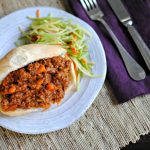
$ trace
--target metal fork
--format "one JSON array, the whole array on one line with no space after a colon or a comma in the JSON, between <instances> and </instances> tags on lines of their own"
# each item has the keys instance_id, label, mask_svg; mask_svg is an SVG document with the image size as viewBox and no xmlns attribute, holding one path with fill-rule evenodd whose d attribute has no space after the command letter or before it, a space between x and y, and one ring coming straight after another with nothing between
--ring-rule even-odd
<instances>
[{"instance_id":1,"label":"metal fork","mask_svg":"<svg viewBox=\"0 0 150 150\"><path fill-rule=\"evenodd\" d=\"M97 0L80 0L81 3L83 7L87 13L88 15L92 20L101 22L104 26L106 30L107 30L115 44L118 49L119 52L123 60L124 64L126 67L127 71L131 78L137 81L141 80L145 78L146 74L144 70L131 56L125 49L118 39L117 38L109 26L105 21L103 18L104 15L102 11L99 7L96 1Z\"/></svg>"}]
</instances>

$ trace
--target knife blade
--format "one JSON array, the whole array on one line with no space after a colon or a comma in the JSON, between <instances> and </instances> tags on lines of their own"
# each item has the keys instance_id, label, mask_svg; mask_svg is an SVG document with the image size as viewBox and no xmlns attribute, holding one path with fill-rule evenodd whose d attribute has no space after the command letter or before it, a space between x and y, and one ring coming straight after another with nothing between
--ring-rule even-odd
<instances>
[{"instance_id":1,"label":"knife blade","mask_svg":"<svg viewBox=\"0 0 150 150\"><path fill-rule=\"evenodd\" d=\"M130 20L128 19L132 19L131 18L129 14L123 5L120 0L107 0L112 8L116 15L119 19L120 21L124 23L124 22Z\"/></svg>"},{"instance_id":2,"label":"knife blade","mask_svg":"<svg viewBox=\"0 0 150 150\"><path fill-rule=\"evenodd\" d=\"M121 1L122 0L107 0L112 9L120 21L121 22L126 26L131 36L140 52L149 70L150 70L150 49L148 47L145 42L140 35L133 25L133 21L130 15L126 9Z\"/></svg>"}]
</instances>

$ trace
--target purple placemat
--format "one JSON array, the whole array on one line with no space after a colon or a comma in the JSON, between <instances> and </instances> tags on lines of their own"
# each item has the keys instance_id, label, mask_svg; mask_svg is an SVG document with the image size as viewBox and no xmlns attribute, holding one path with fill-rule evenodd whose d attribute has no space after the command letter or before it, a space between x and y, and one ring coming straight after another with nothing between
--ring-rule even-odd
<instances>
[{"instance_id":1,"label":"purple placemat","mask_svg":"<svg viewBox=\"0 0 150 150\"><path fill-rule=\"evenodd\" d=\"M146 71L147 73L147 78L141 81L135 81L130 78L125 68L121 58L117 50L117 49L111 39L106 32L106 31L100 23L92 21L89 19L81 5L79 0L69 0L70 5L75 15L87 22L88 24L92 26L99 36L101 40L105 50L107 60L107 64L108 68L107 77L112 88L119 102L125 102L139 95L150 93L150 72L147 68L137 48L126 29L117 19L115 15L106 0L97 0L98 3L100 7L103 11L105 15L105 17L104 18L118 38L124 46L129 53L133 56ZM137 29L150 49L150 0L123 0L124 4L128 10L132 17L134 21L134 25Z\"/></svg>"}]
</instances>

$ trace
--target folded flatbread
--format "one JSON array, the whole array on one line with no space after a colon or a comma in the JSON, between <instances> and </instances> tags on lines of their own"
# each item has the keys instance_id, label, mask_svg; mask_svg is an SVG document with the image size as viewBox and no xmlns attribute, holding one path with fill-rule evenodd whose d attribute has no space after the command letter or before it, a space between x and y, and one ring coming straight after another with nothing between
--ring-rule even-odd
<instances>
[{"instance_id":1,"label":"folded flatbread","mask_svg":"<svg viewBox=\"0 0 150 150\"><path fill-rule=\"evenodd\" d=\"M38 44L30 44L28 45L21 46L10 51L5 57L0 60L0 111L4 114L10 116L17 116L22 115L36 111L42 108L45 110L49 108L51 104L59 104L63 98L65 94L76 87L76 79L75 68L73 63L70 58L66 54L66 50L59 46Z\"/></svg>"}]
</instances>

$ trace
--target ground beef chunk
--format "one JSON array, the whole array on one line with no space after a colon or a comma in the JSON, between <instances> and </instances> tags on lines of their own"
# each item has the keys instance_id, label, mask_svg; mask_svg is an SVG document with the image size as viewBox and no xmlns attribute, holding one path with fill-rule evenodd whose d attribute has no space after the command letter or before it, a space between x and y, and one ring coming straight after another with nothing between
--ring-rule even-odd
<instances>
[{"instance_id":1,"label":"ground beef chunk","mask_svg":"<svg viewBox=\"0 0 150 150\"><path fill-rule=\"evenodd\" d=\"M0 86L0 94L2 95L2 99L1 104L3 111L8 111L15 110L18 108L26 109L29 108L42 108L46 109L49 108L52 103L60 103L61 100L64 96L66 88L69 86L70 80L69 75L71 64L70 60L68 60L60 56L56 56L58 57L54 57L47 59L43 59L32 63L22 68L12 72L8 74L6 78L3 81Z\"/></svg>"}]
</instances>

